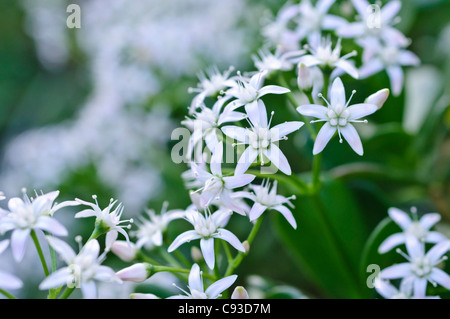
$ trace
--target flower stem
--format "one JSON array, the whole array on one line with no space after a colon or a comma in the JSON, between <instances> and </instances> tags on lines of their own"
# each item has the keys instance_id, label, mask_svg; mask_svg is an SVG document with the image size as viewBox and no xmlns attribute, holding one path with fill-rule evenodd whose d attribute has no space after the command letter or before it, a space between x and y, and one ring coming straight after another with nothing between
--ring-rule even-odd
<instances>
[{"instance_id":1,"label":"flower stem","mask_svg":"<svg viewBox=\"0 0 450 319\"><path fill-rule=\"evenodd\" d=\"M188 274L190 273L190 269L182 268L182 267L162 266L153 266L152 269L155 272L166 272L177 273ZM218 279L214 276L204 272L202 272L202 276L206 278L210 279L214 281Z\"/></svg>"},{"instance_id":2,"label":"flower stem","mask_svg":"<svg viewBox=\"0 0 450 319\"><path fill-rule=\"evenodd\" d=\"M34 230L33 231L32 229L30 234L32 239L34 243L40 259L46 278L47 277L49 276L49 272L45 258L43 252L36 234Z\"/></svg>"},{"instance_id":3,"label":"flower stem","mask_svg":"<svg viewBox=\"0 0 450 319\"><path fill-rule=\"evenodd\" d=\"M232 275L235 269L239 266L243 259L248 253L248 251L244 252L239 252L236 256L228 266L226 271L224 277ZM262 223L263 219L263 214L262 216L258 218L254 224L252 229L246 241L250 247Z\"/></svg>"},{"instance_id":4,"label":"flower stem","mask_svg":"<svg viewBox=\"0 0 450 319\"><path fill-rule=\"evenodd\" d=\"M18 299L10 293L0 288L0 294L2 294L9 299Z\"/></svg>"},{"instance_id":5,"label":"flower stem","mask_svg":"<svg viewBox=\"0 0 450 319\"><path fill-rule=\"evenodd\" d=\"M75 289L75 287L70 288L68 287L67 286L63 293L60 297L59 299L67 299Z\"/></svg>"},{"instance_id":6,"label":"flower stem","mask_svg":"<svg viewBox=\"0 0 450 319\"><path fill-rule=\"evenodd\" d=\"M321 187L320 175L321 169L321 159L322 157L320 153L316 155L315 155L313 159L312 172L312 181L311 190L313 194L317 194Z\"/></svg>"}]
</instances>

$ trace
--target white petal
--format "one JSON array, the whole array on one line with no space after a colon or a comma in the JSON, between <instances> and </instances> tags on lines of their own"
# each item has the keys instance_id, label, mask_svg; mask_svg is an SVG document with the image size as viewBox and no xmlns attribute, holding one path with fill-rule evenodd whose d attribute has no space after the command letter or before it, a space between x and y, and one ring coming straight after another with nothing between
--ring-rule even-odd
<instances>
[{"instance_id":1,"label":"white petal","mask_svg":"<svg viewBox=\"0 0 450 319\"><path fill-rule=\"evenodd\" d=\"M222 131L225 135L238 141L244 143L248 144L248 130L245 128L240 127L236 126L224 126L223 128L222 126Z\"/></svg>"},{"instance_id":2,"label":"white petal","mask_svg":"<svg viewBox=\"0 0 450 319\"><path fill-rule=\"evenodd\" d=\"M406 239L406 246L409 256L413 259L417 258L421 258L424 256L425 248L423 243L419 241L416 237L412 236L407 236Z\"/></svg>"},{"instance_id":3,"label":"white petal","mask_svg":"<svg viewBox=\"0 0 450 319\"><path fill-rule=\"evenodd\" d=\"M319 0L316 5L316 9L321 13L324 14L328 12L331 6L332 5L337 1L335 0Z\"/></svg>"},{"instance_id":4,"label":"white petal","mask_svg":"<svg viewBox=\"0 0 450 319\"><path fill-rule=\"evenodd\" d=\"M51 246L61 257L67 264L71 264L76 255L72 248L65 242L63 240L50 236L46 236L46 238L48 242Z\"/></svg>"},{"instance_id":5,"label":"white petal","mask_svg":"<svg viewBox=\"0 0 450 319\"><path fill-rule=\"evenodd\" d=\"M335 15L331 15L327 14L329 15L324 16L322 22L322 28L325 30L335 30L345 25L348 22L343 18Z\"/></svg>"},{"instance_id":6,"label":"white petal","mask_svg":"<svg viewBox=\"0 0 450 319\"><path fill-rule=\"evenodd\" d=\"M13 275L0 271L0 289L7 289L5 290L14 289L20 289L23 285L22 281L20 279Z\"/></svg>"},{"instance_id":7,"label":"white petal","mask_svg":"<svg viewBox=\"0 0 450 319\"><path fill-rule=\"evenodd\" d=\"M291 91L288 89L280 86L272 85L269 85L265 86L258 91L258 97L261 97L268 94L283 94L288 93Z\"/></svg>"},{"instance_id":8,"label":"white petal","mask_svg":"<svg viewBox=\"0 0 450 319\"><path fill-rule=\"evenodd\" d=\"M303 122L297 121L289 121L291 122L287 122L279 124L275 126L270 129L271 136L271 140L272 142L277 141L281 139L287 135L300 129L304 124Z\"/></svg>"},{"instance_id":9,"label":"white petal","mask_svg":"<svg viewBox=\"0 0 450 319\"><path fill-rule=\"evenodd\" d=\"M84 299L96 299L97 297L97 291L95 282L92 280L85 282L82 283L81 288L82 294Z\"/></svg>"},{"instance_id":10,"label":"white petal","mask_svg":"<svg viewBox=\"0 0 450 319\"><path fill-rule=\"evenodd\" d=\"M42 282L39 286L39 289L43 290L47 290L51 288L59 287L65 285L72 282L70 280L72 276L68 267L63 267L50 275L45 279Z\"/></svg>"},{"instance_id":11,"label":"white petal","mask_svg":"<svg viewBox=\"0 0 450 319\"><path fill-rule=\"evenodd\" d=\"M352 0L352 2L359 15L362 18L360 19L365 19L365 18L367 15L367 11L370 6L370 3L365 0Z\"/></svg>"},{"instance_id":12,"label":"white petal","mask_svg":"<svg viewBox=\"0 0 450 319\"><path fill-rule=\"evenodd\" d=\"M219 280L214 283L207 288L205 292L209 299L216 299L222 292L230 287L236 281L237 277L237 275L232 275L227 277L226 277Z\"/></svg>"},{"instance_id":13,"label":"white petal","mask_svg":"<svg viewBox=\"0 0 450 319\"><path fill-rule=\"evenodd\" d=\"M408 230L412 222L410 217L403 211L397 208L392 207L388 209L388 214L391 219L396 223L404 230Z\"/></svg>"},{"instance_id":14,"label":"white petal","mask_svg":"<svg viewBox=\"0 0 450 319\"><path fill-rule=\"evenodd\" d=\"M116 240L118 236L118 232L114 230L110 230L106 235L105 247L109 249L113 244Z\"/></svg>"},{"instance_id":15,"label":"white petal","mask_svg":"<svg viewBox=\"0 0 450 319\"><path fill-rule=\"evenodd\" d=\"M276 144L272 143L269 148L265 153L265 154L276 167L285 174L290 176L292 172L289 164L287 159L280 149L278 147Z\"/></svg>"},{"instance_id":16,"label":"white petal","mask_svg":"<svg viewBox=\"0 0 450 319\"><path fill-rule=\"evenodd\" d=\"M381 60L377 59L370 59L368 62L364 63L362 67L359 69L359 73L360 79L364 79L374 74L378 73L384 69L384 65Z\"/></svg>"},{"instance_id":17,"label":"white petal","mask_svg":"<svg viewBox=\"0 0 450 319\"><path fill-rule=\"evenodd\" d=\"M109 282L116 282L121 283L120 279L116 274L113 269L107 266L100 265L97 269L94 278L97 280Z\"/></svg>"},{"instance_id":18,"label":"white petal","mask_svg":"<svg viewBox=\"0 0 450 319\"><path fill-rule=\"evenodd\" d=\"M334 64L337 68L341 69L351 76L356 79L359 79L359 74L358 70L353 64L346 60L340 59Z\"/></svg>"},{"instance_id":19,"label":"white petal","mask_svg":"<svg viewBox=\"0 0 450 319\"><path fill-rule=\"evenodd\" d=\"M397 233L390 236L384 240L380 246L379 246L378 251L381 255L400 245L401 244L405 243L406 239L406 238L405 234L401 233Z\"/></svg>"},{"instance_id":20,"label":"white petal","mask_svg":"<svg viewBox=\"0 0 450 319\"><path fill-rule=\"evenodd\" d=\"M266 206L262 205L259 203L255 202L251 209L251 210L249 213L249 217L250 221L253 221L260 217L262 214L267 208Z\"/></svg>"},{"instance_id":21,"label":"white petal","mask_svg":"<svg viewBox=\"0 0 450 319\"><path fill-rule=\"evenodd\" d=\"M398 290L392 285L388 282L377 277L374 282L374 285L377 291L380 295L386 299L390 299L397 294L398 294Z\"/></svg>"},{"instance_id":22,"label":"white petal","mask_svg":"<svg viewBox=\"0 0 450 319\"><path fill-rule=\"evenodd\" d=\"M354 23L349 23L340 27L337 30L337 35L340 37L347 38L351 38L358 37L364 34L365 30L365 26L364 23L358 22L352 22Z\"/></svg>"},{"instance_id":23,"label":"white petal","mask_svg":"<svg viewBox=\"0 0 450 319\"><path fill-rule=\"evenodd\" d=\"M396 0L392 0L387 3L383 7L381 10L381 16L383 20L384 23L389 24L396 15L397 15L401 8L401 1Z\"/></svg>"},{"instance_id":24,"label":"white petal","mask_svg":"<svg viewBox=\"0 0 450 319\"><path fill-rule=\"evenodd\" d=\"M430 262L435 263L445 254L449 251L450 247L450 241L446 240L439 243L434 246L428 251L426 255Z\"/></svg>"},{"instance_id":25,"label":"white petal","mask_svg":"<svg viewBox=\"0 0 450 319\"><path fill-rule=\"evenodd\" d=\"M322 127L319 132L316 138L314 145L313 151L313 155L316 155L322 151L330 140L334 135L336 131L336 127L332 127L327 121Z\"/></svg>"},{"instance_id":26,"label":"white petal","mask_svg":"<svg viewBox=\"0 0 450 319\"><path fill-rule=\"evenodd\" d=\"M30 229L17 229L12 232L11 239L11 247L14 258L17 262L21 262L24 256L28 237L30 233Z\"/></svg>"},{"instance_id":27,"label":"white petal","mask_svg":"<svg viewBox=\"0 0 450 319\"><path fill-rule=\"evenodd\" d=\"M55 219L51 217L47 216L41 216L37 222L35 226L38 228L48 232L57 236L67 236L68 232L65 227L61 224Z\"/></svg>"},{"instance_id":28,"label":"white petal","mask_svg":"<svg viewBox=\"0 0 450 319\"><path fill-rule=\"evenodd\" d=\"M307 105L303 105L298 107L297 110L299 113L305 116L309 116L314 117L321 119L327 119L327 114L328 108L321 105L311 104Z\"/></svg>"},{"instance_id":29,"label":"white petal","mask_svg":"<svg viewBox=\"0 0 450 319\"><path fill-rule=\"evenodd\" d=\"M281 205L276 205L278 206L273 207L273 209L278 211L284 216L291 226L295 229L297 228L297 224L295 219L291 211L286 207Z\"/></svg>"},{"instance_id":30,"label":"white petal","mask_svg":"<svg viewBox=\"0 0 450 319\"><path fill-rule=\"evenodd\" d=\"M168 252L171 252L178 248L181 245L192 240L198 239L202 237L193 230L189 230L177 236L168 249Z\"/></svg>"},{"instance_id":31,"label":"white petal","mask_svg":"<svg viewBox=\"0 0 450 319\"><path fill-rule=\"evenodd\" d=\"M202 238L200 241L200 246L202 253L203 256L206 263L210 269L214 269L215 260L214 245L214 238Z\"/></svg>"},{"instance_id":32,"label":"white petal","mask_svg":"<svg viewBox=\"0 0 450 319\"><path fill-rule=\"evenodd\" d=\"M368 115L372 114L378 110L378 106L374 104L363 103L359 104L355 104L348 107L347 109L350 113L349 121L350 119L350 121L359 119Z\"/></svg>"},{"instance_id":33,"label":"white petal","mask_svg":"<svg viewBox=\"0 0 450 319\"><path fill-rule=\"evenodd\" d=\"M79 212L75 214L74 218L80 218L91 217L96 216L96 212L94 210L90 209L86 209L84 210Z\"/></svg>"},{"instance_id":34,"label":"white petal","mask_svg":"<svg viewBox=\"0 0 450 319\"><path fill-rule=\"evenodd\" d=\"M408 66L416 66L420 65L420 59L413 53L410 51L404 50L399 52L398 61L401 65Z\"/></svg>"},{"instance_id":35,"label":"white petal","mask_svg":"<svg viewBox=\"0 0 450 319\"><path fill-rule=\"evenodd\" d=\"M410 268L410 264L408 263L401 263L386 268L381 271L379 276L383 279L392 279L403 278L409 276L411 273Z\"/></svg>"},{"instance_id":36,"label":"white petal","mask_svg":"<svg viewBox=\"0 0 450 319\"><path fill-rule=\"evenodd\" d=\"M219 238L220 238L226 241L231 244L234 248L242 252L245 252L245 248L238 238L231 232L223 228L222 228L218 231L219 233L220 234L214 237Z\"/></svg>"},{"instance_id":37,"label":"white petal","mask_svg":"<svg viewBox=\"0 0 450 319\"><path fill-rule=\"evenodd\" d=\"M433 269L430 275L430 278L438 284L446 288L446 289L450 289L450 277L447 273L442 270L438 268L433 268Z\"/></svg>"},{"instance_id":38,"label":"white petal","mask_svg":"<svg viewBox=\"0 0 450 319\"><path fill-rule=\"evenodd\" d=\"M333 82L331 89L331 94L330 103L333 108L335 108L338 106L344 107L346 104L346 98L345 89L341 79L338 76Z\"/></svg>"},{"instance_id":39,"label":"white petal","mask_svg":"<svg viewBox=\"0 0 450 319\"><path fill-rule=\"evenodd\" d=\"M232 189L242 187L249 184L250 183L255 179L255 176L250 174L240 174L242 175L229 176L223 177L223 179L225 183L225 187L228 189Z\"/></svg>"},{"instance_id":40,"label":"white petal","mask_svg":"<svg viewBox=\"0 0 450 319\"><path fill-rule=\"evenodd\" d=\"M393 95L397 96L402 92L404 80L404 76L402 68L399 66L391 66L387 68L387 73L388 73L391 85L391 88Z\"/></svg>"},{"instance_id":41,"label":"white petal","mask_svg":"<svg viewBox=\"0 0 450 319\"><path fill-rule=\"evenodd\" d=\"M439 242L447 240L447 237L444 235L440 233L435 231L430 231L432 232L428 232L424 240L425 242L430 243L439 243Z\"/></svg>"},{"instance_id":42,"label":"white petal","mask_svg":"<svg viewBox=\"0 0 450 319\"><path fill-rule=\"evenodd\" d=\"M2 252L5 251L9 244L9 240L3 240L1 241L0 242L0 254L4 253Z\"/></svg>"},{"instance_id":43,"label":"white petal","mask_svg":"<svg viewBox=\"0 0 450 319\"><path fill-rule=\"evenodd\" d=\"M349 123L345 127L341 128L340 129L341 134L351 147L358 155L362 156L364 152L363 153L363 148L361 140L356 130L353 125Z\"/></svg>"},{"instance_id":44,"label":"white petal","mask_svg":"<svg viewBox=\"0 0 450 319\"><path fill-rule=\"evenodd\" d=\"M310 55L305 55L299 59L299 64L302 63L307 67L310 67L322 64L322 61L315 57L316 56Z\"/></svg>"},{"instance_id":45,"label":"white petal","mask_svg":"<svg viewBox=\"0 0 450 319\"><path fill-rule=\"evenodd\" d=\"M245 105L245 110L250 120L254 126L258 126L267 127L268 123L267 122L267 113L265 105L262 100L257 100Z\"/></svg>"},{"instance_id":46,"label":"white petal","mask_svg":"<svg viewBox=\"0 0 450 319\"><path fill-rule=\"evenodd\" d=\"M424 215L423 215L420 220L420 223L421 227L427 230L428 230L441 220L441 218L440 214L436 213L429 213Z\"/></svg>"},{"instance_id":47,"label":"white petal","mask_svg":"<svg viewBox=\"0 0 450 319\"><path fill-rule=\"evenodd\" d=\"M250 166L256 159L259 153L258 151L249 146L246 149L242 154L239 159L235 170L235 175L241 175L245 173L248 169Z\"/></svg>"},{"instance_id":48,"label":"white petal","mask_svg":"<svg viewBox=\"0 0 450 319\"><path fill-rule=\"evenodd\" d=\"M413 286L414 284L414 298L424 298L426 294L427 279L425 278L415 278L414 281Z\"/></svg>"},{"instance_id":49,"label":"white petal","mask_svg":"<svg viewBox=\"0 0 450 319\"><path fill-rule=\"evenodd\" d=\"M201 272L200 268L198 264L194 264L191 268L188 281L190 290L196 290L200 292L204 292L203 282L202 281Z\"/></svg>"},{"instance_id":50,"label":"white petal","mask_svg":"<svg viewBox=\"0 0 450 319\"><path fill-rule=\"evenodd\" d=\"M222 171L221 167L223 159L223 143L221 142L216 145L213 154L211 158L210 167L212 174L216 175L217 176L222 176Z\"/></svg>"}]
</instances>

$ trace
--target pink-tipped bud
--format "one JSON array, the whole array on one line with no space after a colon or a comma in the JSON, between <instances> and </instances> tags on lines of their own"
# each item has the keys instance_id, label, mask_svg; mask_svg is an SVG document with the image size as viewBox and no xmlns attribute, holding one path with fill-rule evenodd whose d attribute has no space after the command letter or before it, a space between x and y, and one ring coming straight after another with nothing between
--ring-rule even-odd
<instances>
[{"instance_id":1,"label":"pink-tipped bud","mask_svg":"<svg viewBox=\"0 0 450 319\"><path fill-rule=\"evenodd\" d=\"M390 90L388 89L382 89L371 95L365 100L365 103L373 104L377 106L379 110L382 106L383 106L389 96L390 92Z\"/></svg>"},{"instance_id":2,"label":"pink-tipped bud","mask_svg":"<svg viewBox=\"0 0 450 319\"><path fill-rule=\"evenodd\" d=\"M310 91L313 85L313 79L311 73L309 69L305 64L301 63L299 66L297 82L299 89L303 91Z\"/></svg>"},{"instance_id":3,"label":"pink-tipped bud","mask_svg":"<svg viewBox=\"0 0 450 319\"><path fill-rule=\"evenodd\" d=\"M234 290L232 294L231 299L249 299L249 296L245 288L241 286L237 286Z\"/></svg>"},{"instance_id":4,"label":"pink-tipped bud","mask_svg":"<svg viewBox=\"0 0 450 319\"><path fill-rule=\"evenodd\" d=\"M126 262L130 262L134 260L136 258L138 250L134 244L130 242L117 240L113 243L110 250L122 260Z\"/></svg>"},{"instance_id":5,"label":"pink-tipped bud","mask_svg":"<svg viewBox=\"0 0 450 319\"><path fill-rule=\"evenodd\" d=\"M141 282L145 280L150 277L152 273L151 270L152 266L150 264L144 263L138 263L123 269L118 272L117 271L117 275L121 280L126 281Z\"/></svg>"}]
</instances>

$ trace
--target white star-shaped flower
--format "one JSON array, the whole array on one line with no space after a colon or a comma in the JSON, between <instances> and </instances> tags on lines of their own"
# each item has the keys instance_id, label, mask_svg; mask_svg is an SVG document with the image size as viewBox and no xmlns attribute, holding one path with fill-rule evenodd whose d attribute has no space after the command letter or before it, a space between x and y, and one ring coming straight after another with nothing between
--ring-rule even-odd
<instances>
[{"instance_id":1,"label":"white star-shaped flower","mask_svg":"<svg viewBox=\"0 0 450 319\"><path fill-rule=\"evenodd\" d=\"M429 281L434 285L438 284L450 290L450 276L438 267L438 266L442 261L448 259L445 255L448 251L450 247L450 241L446 240L439 243L432 247L429 251L425 253L425 247L424 243L419 241L415 236L408 236L406 240L407 255L398 250L408 261L408 262L396 264L384 269L380 273L380 278L386 280L402 278L404 280L412 280L414 289L413 297L420 298L426 296L426 288Z\"/></svg>"},{"instance_id":2,"label":"white star-shaped flower","mask_svg":"<svg viewBox=\"0 0 450 319\"><path fill-rule=\"evenodd\" d=\"M250 129L236 126L225 126L221 129L225 135L236 140L241 144L248 145L240 157L236 166L235 173L237 175L244 174L253 162L260 156L261 163L264 164L264 156L268 158L277 168L287 175L291 175L291 169L287 159L280 149L276 144L281 140L286 139L287 135L301 128L305 123L298 121L293 121L282 123L270 128L271 121L268 121L266 107L262 100L258 100L251 104L247 104L245 108L249 119Z\"/></svg>"},{"instance_id":3,"label":"white star-shaped flower","mask_svg":"<svg viewBox=\"0 0 450 319\"><path fill-rule=\"evenodd\" d=\"M24 193L23 199L17 197L11 198L8 202L8 207L9 211L3 211L4 215L0 220L0 234L12 230L11 239L11 246L13 255L16 261L20 262L23 258L25 253L26 244L32 230L39 230L48 232L56 236L67 236L68 233L65 227L52 216L58 210L64 207L78 205L76 201L68 201L54 205L54 202L59 194L59 191L54 191L46 194L38 195L34 199L30 198Z\"/></svg>"},{"instance_id":4,"label":"white star-shaped flower","mask_svg":"<svg viewBox=\"0 0 450 319\"><path fill-rule=\"evenodd\" d=\"M187 211L185 219L194 226L194 230L189 230L177 236L167 250L171 252L178 248L179 246L192 240L200 239L200 247L206 263L210 269L214 268L215 261L214 244L214 238L225 240L236 249L242 252L245 252L245 248L236 236L231 232L224 228L232 212L226 209L222 209L211 214L207 211L203 214L195 210Z\"/></svg>"},{"instance_id":5,"label":"white star-shaped flower","mask_svg":"<svg viewBox=\"0 0 450 319\"><path fill-rule=\"evenodd\" d=\"M438 213L432 213L424 214L419 220L415 214L413 214L413 219L409 217L407 213L397 208L389 208L388 213L391 219L400 226L403 232L394 234L385 239L378 249L379 253L385 253L397 246L406 242L406 238L411 235L416 237L420 241L426 243L436 243L447 240L446 236L438 232L429 230L440 221L441 217Z\"/></svg>"},{"instance_id":6,"label":"white star-shaped flower","mask_svg":"<svg viewBox=\"0 0 450 319\"><path fill-rule=\"evenodd\" d=\"M194 264L191 269L188 280L188 284L189 292L182 289L177 286L176 287L182 291L186 295L176 295L167 298L170 299L217 299L221 293L230 287L237 280L237 275L232 275L221 279L217 281L212 284L205 290L203 284L202 273L198 264Z\"/></svg>"},{"instance_id":7,"label":"white star-shaped flower","mask_svg":"<svg viewBox=\"0 0 450 319\"><path fill-rule=\"evenodd\" d=\"M97 240L89 240L80 250L78 254L65 242L54 237L46 236L49 243L61 257L67 266L59 269L46 278L39 286L40 290L45 290L66 285L70 288L81 288L84 298L89 299L96 298L97 292L95 281L115 282L120 283L120 278L116 276L115 272L109 267L101 265L105 258L105 253L99 255L100 251L100 246Z\"/></svg>"},{"instance_id":8,"label":"white star-shaped flower","mask_svg":"<svg viewBox=\"0 0 450 319\"><path fill-rule=\"evenodd\" d=\"M323 98L327 104L327 107L320 105L313 104L300 106L296 109L301 115L315 117L319 119L312 122L325 122L318 134L314 143L313 154L315 155L321 152L337 131L339 135L341 144L343 140L342 137L345 138L354 151L359 155L363 156L363 149L360 137L352 123L362 122L365 123L365 120L358 120L378 110L378 106L374 104L366 103L357 104L349 106L352 97L347 101L344 86L339 76L333 83L330 92L330 102ZM352 96L355 92L353 91Z\"/></svg>"}]
</instances>

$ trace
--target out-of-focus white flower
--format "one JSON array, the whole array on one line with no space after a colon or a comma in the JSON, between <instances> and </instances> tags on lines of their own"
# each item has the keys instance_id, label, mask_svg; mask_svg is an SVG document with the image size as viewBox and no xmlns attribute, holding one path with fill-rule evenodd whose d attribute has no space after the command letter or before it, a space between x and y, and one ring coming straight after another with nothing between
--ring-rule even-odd
<instances>
[{"instance_id":1,"label":"out-of-focus white flower","mask_svg":"<svg viewBox=\"0 0 450 319\"><path fill-rule=\"evenodd\" d=\"M341 79L339 77L334 80L331 89L329 102L323 97L328 107L314 104L299 106L296 111L305 116L312 116L319 119L312 122L325 122L318 134L314 143L313 154L315 155L321 152L336 132L338 132L341 144L343 140L341 134L347 141L354 151L359 155L363 156L363 147L359 136L355 128L351 123L355 123L360 122L364 123L367 121L360 119L377 111L378 109L377 105L365 103L348 106L355 91L353 91L352 95L347 102L346 98L345 89Z\"/></svg>"},{"instance_id":2,"label":"out-of-focus white flower","mask_svg":"<svg viewBox=\"0 0 450 319\"><path fill-rule=\"evenodd\" d=\"M252 58L254 62L255 67L260 71L267 71L269 75L275 71L288 71L293 69L294 65L298 60L305 52L304 50L299 50L283 52L279 46L273 54L268 49L261 49L258 51L258 55L253 55Z\"/></svg>"},{"instance_id":3,"label":"out-of-focus white flower","mask_svg":"<svg viewBox=\"0 0 450 319\"><path fill-rule=\"evenodd\" d=\"M9 199L8 206L9 211L5 216L0 219L0 233L6 232L12 230L11 239L11 246L14 258L19 262L23 259L25 252L26 244L32 230L40 230L45 231L57 236L66 236L68 233L65 227L56 220L53 215L56 211L64 207L78 205L76 201L67 201L54 205L54 202L60 191L54 191L49 193L40 195L36 194L36 198L30 199L24 191L23 199L16 197Z\"/></svg>"},{"instance_id":4,"label":"out-of-focus white flower","mask_svg":"<svg viewBox=\"0 0 450 319\"><path fill-rule=\"evenodd\" d=\"M40 290L45 290L66 285L70 288L81 288L82 293L84 298L89 299L96 298L97 290L95 280L120 283L122 282L116 275L114 271L109 267L101 265L105 258L105 253L99 255L100 251L100 246L97 240L90 240L82 247L77 255L67 243L54 237L46 236L49 243L61 257L68 266L59 269L46 278L39 286Z\"/></svg>"},{"instance_id":5,"label":"out-of-focus white flower","mask_svg":"<svg viewBox=\"0 0 450 319\"><path fill-rule=\"evenodd\" d=\"M225 240L236 249L242 252L245 252L245 248L236 236L231 232L223 227L225 226L228 219L232 213L231 211L222 209L217 211L212 214L205 212L205 215L195 210L187 211L186 214L186 220L190 222L194 228L194 230L189 230L177 236L167 250L171 252L178 248L179 246L192 240L200 239L200 247L205 261L209 268L213 269L215 264L214 241L215 238Z\"/></svg>"},{"instance_id":6,"label":"out-of-focus white flower","mask_svg":"<svg viewBox=\"0 0 450 319\"><path fill-rule=\"evenodd\" d=\"M149 250L155 246L161 246L163 242L163 234L166 230L169 223L175 219L183 218L185 216L185 212L179 209L167 211L168 203L164 201L160 214L156 214L154 210L150 209L147 209L146 212L149 219L139 218L140 222L137 230L132 233L137 237L136 245L139 250L144 247Z\"/></svg>"},{"instance_id":7,"label":"out-of-focus white flower","mask_svg":"<svg viewBox=\"0 0 450 319\"><path fill-rule=\"evenodd\" d=\"M191 269L189 276L188 283L189 292L186 291L178 287L185 295L177 295L169 297L168 299L217 299L221 293L230 287L237 279L237 275L232 275L221 279L217 281L212 284L205 290L203 284L202 273L198 264L194 264Z\"/></svg>"},{"instance_id":8,"label":"out-of-focus white flower","mask_svg":"<svg viewBox=\"0 0 450 319\"><path fill-rule=\"evenodd\" d=\"M23 285L22 281L14 275L4 272L0 270L0 289L20 289ZM9 244L9 240L2 240L4 241L0 241L0 254L1 254L5 251Z\"/></svg>"},{"instance_id":9,"label":"out-of-focus white flower","mask_svg":"<svg viewBox=\"0 0 450 319\"><path fill-rule=\"evenodd\" d=\"M96 202L94 203L87 202L80 199L76 199L77 203L92 207L90 209L86 209L76 214L74 218L96 217L96 227L99 227L101 231L106 233L106 247L109 249L116 239L117 239L119 231L126 239L129 243L129 237L127 233L123 228L131 229L131 224L123 225L121 224L126 223L132 223L134 219L124 220L120 220L124 209L123 205L120 203L112 210L118 201L111 199L109 205L102 210L99 206L96 195L94 195L93 198Z\"/></svg>"},{"instance_id":10,"label":"out-of-focus white flower","mask_svg":"<svg viewBox=\"0 0 450 319\"><path fill-rule=\"evenodd\" d=\"M301 91L308 91L312 89L313 85L313 78L310 70L304 63L300 63L298 66L298 71L297 82L298 86Z\"/></svg>"},{"instance_id":11,"label":"out-of-focus white flower","mask_svg":"<svg viewBox=\"0 0 450 319\"><path fill-rule=\"evenodd\" d=\"M386 70L390 80L392 93L397 96L402 92L404 81L404 74L402 68L404 66L418 66L420 62L419 58L413 53L411 51L405 50L395 46L389 46L385 47L381 47L374 56L363 64L359 70L360 77L363 79L380 72Z\"/></svg>"},{"instance_id":12,"label":"out-of-focus white flower","mask_svg":"<svg viewBox=\"0 0 450 319\"><path fill-rule=\"evenodd\" d=\"M290 201L290 200L295 199L295 196L287 197L289 198L277 194L277 181L274 181L272 187L268 180L259 185L254 185L252 184L248 187L254 192L239 192L240 196L247 198L253 201L254 203L249 213L249 217L251 221L253 221L260 217L266 210L275 210L281 213L286 219L295 230L297 225L294 217L292 213L288 208L282 205L286 204L292 208L294 207Z\"/></svg>"},{"instance_id":13,"label":"out-of-focus white flower","mask_svg":"<svg viewBox=\"0 0 450 319\"><path fill-rule=\"evenodd\" d=\"M348 59L358 54L356 51L351 52L341 57L341 39L338 40L334 49L332 49L332 42L330 37L326 38L322 38L320 42L316 46L311 45L307 46L307 47L311 54L305 55L299 58L299 63L303 63L307 67L311 67L315 66L336 68L336 72L341 70L353 77L353 78L357 79L359 78L359 74L357 69Z\"/></svg>"},{"instance_id":14,"label":"out-of-focus white flower","mask_svg":"<svg viewBox=\"0 0 450 319\"><path fill-rule=\"evenodd\" d=\"M447 240L447 237L436 231L432 231L430 230L434 225L440 221L441 217L438 213L432 213L424 214L419 220L414 210L413 211L413 218L410 218L407 213L397 208L389 208L388 213L391 219L400 226L403 232L394 234L385 239L378 249L379 253L385 253L397 246L406 242L407 237L412 235L422 242L427 243L436 243Z\"/></svg>"},{"instance_id":15,"label":"out-of-focus white flower","mask_svg":"<svg viewBox=\"0 0 450 319\"><path fill-rule=\"evenodd\" d=\"M414 289L413 297L418 298L423 298L426 294L426 289L428 281L435 285L439 284L447 289L450 289L450 276L438 267L438 266L442 261L448 259L445 255L448 251L450 247L450 241L448 240L440 242L433 247L425 254L425 244L419 241L415 236L408 236L406 240L407 255L398 250L408 261L408 262L396 264L386 268L380 272L380 279L396 279L401 278L405 280L412 280Z\"/></svg>"},{"instance_id":16,"label":"out-of-focus white flower","mask_svg":"<svg viewBox=\"0 0 450 319\"><path fill-rule=\"evenodd\" d=\"M208 97L214 97L224 90L234 85L234 80L229 76L234 69L234 67L230 66L229 69L222 73L214 66L207 70L206 73L204 72L199 73L198 77L200 81L197 88L189 88L189 92L194 92L198 94L193 98L190 108L190 113L193 113L196 109L202 105L205 98Z\"/></svg>"},{"instance_id":17,"label":"out-of-focus white flower","mask_svg":"<svg viewBox=\"0 0 450 319\"><path fill-rule=\"evenodd\" d=\"M302 0L299 5L299 16L297 19L298 26L296 30L297 35L300 40L307 38L309 44L318 44L323 30L334 30L346 23L346 20L340 17L334 15L328 14L329 9L335 2L335 0L321 0L317 1L316 6L313 6L310 0Z\"/></svg>"},{"instance_id":18,"label":"out-of-focus white flower","mask_svg":"<svg viewBox=\"0 0 450 319\"><path fill-rule=\"evenodd\" d=\"M235 171L236 175L244 174L253 162L260 156L260 160L263 165L265 155L277 168L287 175L291 175L291 168L285 156L277 145L280 140L286 139L286 135L296 131L302 127L305 123L298 121L292 121L279 124L270 128L271 120L267 120L267 111L263 100L258 100L246 105L245 109L249 119L250 129L237 126L226 126L222 128L223 133L229 137L238 141L237 145L244 144L248 144L248 146L239 158Z\"/></svg>"},{"instance_id":19,"label":"out-of-focus white flower","mask_svg":"<svg viewBox=\"0 0 450 319\"><path fill-rule=\"evenodd\" d=\"M224 207L225 207L240 214L245 214L243 207L232 197L232 190L241 187L246 186L254 180L255 176L248 174L242 174L231 176L223 176L221 165L223 160L223 144L221 141L216 147L211 158L210 167L210 172L203 167L195 163L191 163L191 168L197 180L202 182L203 186L197 191L201 191L200 200L201 207L205 207L211 205L216 200L220 200Z\"/></svg>"},{"instance_id":20,"label":"out-of-focus white flower","mask_svg":"<svg viewBox=\"0 0 450 319\"><path fill-rule=\"evenodd\" d=\"M389 45L403 47L407 46L410 41L399 31L392 27L397 21L396 16L401 8L401 1L389 1L383 8L375 7L365 0L352 0L361 20L356 22L348 23L338 28L336 32L338 36L345 38L355 38L357 43L364 48L363 60L366 61L370 60L374 53L373 47L381 45L383 43ZM373 12L374 7L378 10Z\"/></svg>"}]
</instances>

